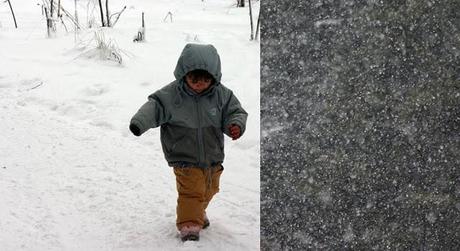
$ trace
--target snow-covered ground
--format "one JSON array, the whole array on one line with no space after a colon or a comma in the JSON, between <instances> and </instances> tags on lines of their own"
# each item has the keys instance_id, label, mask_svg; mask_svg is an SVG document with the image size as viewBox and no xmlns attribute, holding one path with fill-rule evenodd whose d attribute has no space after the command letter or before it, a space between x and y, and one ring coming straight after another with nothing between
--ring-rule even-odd
<instances>
[{"instance_id":1,"label":"snow-covered ground","mask_svg":"<svg viewBox=\"0 0 460 251\"><path fill-rule=\"evenodd\" d=\"M249 41L250 30L248 8L236 8L234 0L144 0L110 1L112 13L128 6L114 28L96 29L84 29L75 35L65 18L69 34L60 24L55 38L47 38L45 21L39 5L42 1L14 0L13 4L19 28L15 30L7 2L0 5L0 250L259 250L259 151L259 42ZM212 226L202 232L200 241L183 243L178 239L175 224L176 191L174 175L164 159L159 139L159 129L152 129L140 138L133 136L128 129L129 119L147 99L149 94L173 80L173 72L178 56L187 42L213 43L221 55L223 76L222 82L234 91L249 114L246 134L238 141L226 140L226 161L221 183L221 192L217 194L208 211ZM123 64L96 58L94 35L96 31L118 46L123 57ZM133 43L132 38L141 26L141 12L145 12L146 42ZM79 0L78 5L80 23L86 24L87 1ZM75 1L60 0L64 7L73 14ZM172 12L172 22L163 20L168 12ZM254 6L254 13L259 13L259 1ZM94 14L98 25L99 21L98 9Z\"/></svg>"}]
</instances>

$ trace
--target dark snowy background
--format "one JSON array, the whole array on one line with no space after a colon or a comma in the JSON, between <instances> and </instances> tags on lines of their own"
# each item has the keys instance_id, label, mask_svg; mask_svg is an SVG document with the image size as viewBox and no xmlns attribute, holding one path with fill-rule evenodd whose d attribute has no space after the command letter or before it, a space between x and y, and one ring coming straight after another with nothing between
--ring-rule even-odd
<instances>
[{"instance_id":1,"label":"dark snowy background","mask_svg":"<svg viewBox=\"0 0 460 251\"><path fill-rule=\"evenodd\" d=\"M460 0L364 0L358 1L346 0L282 1L266 0L262 3L261 74L261 250L460 250L460 11Z\"/></svg>"}]
</instances>

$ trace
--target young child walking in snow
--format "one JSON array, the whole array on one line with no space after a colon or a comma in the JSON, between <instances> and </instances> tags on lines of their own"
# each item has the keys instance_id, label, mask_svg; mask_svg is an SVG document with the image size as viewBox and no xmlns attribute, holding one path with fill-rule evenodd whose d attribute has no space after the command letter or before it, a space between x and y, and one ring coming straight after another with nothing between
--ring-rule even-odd
<instances>
[{"instance_id":1,"label":"young child walking in snow","mask_svg":"<svg viewBox=\"0 0 460 251\"><path fill-rule=\"evenodd\" d=\"M173 167L176 178L176 186L178 191L176 224L182 240L199 240L199 234L200 230L209 226L209 221L206 215L206 208L213 197L219 190L219 180L224 169L222 165L224 158L224 133L235 140L241 137L245 130L247 114L231 90L220 83L221 77L221 61L216 49L211 45L187 44L180 55L174 73L176 80L150 95L147 101L132 118L129 127L134 135L139 136L151 128L160 127L162 149L169 166Z\"/></svg>"}]
</instances>

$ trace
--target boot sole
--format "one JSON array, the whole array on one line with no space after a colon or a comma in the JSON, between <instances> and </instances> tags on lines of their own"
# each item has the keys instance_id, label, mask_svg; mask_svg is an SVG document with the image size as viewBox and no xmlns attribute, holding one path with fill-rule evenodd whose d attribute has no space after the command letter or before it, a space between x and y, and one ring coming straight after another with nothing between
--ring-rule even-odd
<instances>
[{"instance_id":1,"label":"boot sole","mask_svg":"<svg viewBox=\"0 0 460 251\"><path fill-rule=\"evenodd\" d=\"M183 242L188 241L199 241L199 237L198 235L191 234L181 237L181 239Z\"/></svg>"}]
</instances>

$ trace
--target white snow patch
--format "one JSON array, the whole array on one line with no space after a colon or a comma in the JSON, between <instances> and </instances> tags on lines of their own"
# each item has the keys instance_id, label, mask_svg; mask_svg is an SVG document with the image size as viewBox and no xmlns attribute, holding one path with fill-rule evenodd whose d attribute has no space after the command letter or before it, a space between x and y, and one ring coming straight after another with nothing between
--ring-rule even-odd
<instances>
[{"instance_id":1,"label":"white snow patch","mask_svg":"<svg viewBox=\"0 0 460 251\"><path fill-rule=\"evenodd\" d=\"M144 0L110 1L110 8L114 12L128 6L113 29L85 29L74 35L72 26L68 24L69 34L59 24L55 38L46 38L46 24L37 1L18 0L12 1L19 27L15 30L9 9L0 10L1 25L0 30L0 133L0 230L0 250L259 250L260 183L259 178L260 107L259 42L249 41L247 8L235 8L231 0L204 1L198 0L168 0L150 1ZM189 40L195 41L195 33L200 43L213 43L221 55L223 83L233 90L249 114L246 134L238 141L226 140L226 158L221 183L221 190L209 207L210 227L202 232L200 243L183 243L178 239L175 224L176 191L174 174L163 158L158 129L152 129L140 138L133 136L128 129L129 120L151 93L174 80L173 70L182 49ZM96 31L100 31L129 56L123 56L122 64L97 58L78 56L94 47L79 47L81 41L91 39ZM132 43L132 37L140 27L140 14L145 11L147 41L140 43ZM83 26L88 20L85 2L78 1L79 19ZM74 0L61 0L61 4L73 14ZM162 22L169 10L173 15L173 22ZM259 3L255 2L254 13L258 13Z\"/></svg>"}]
</instances>

